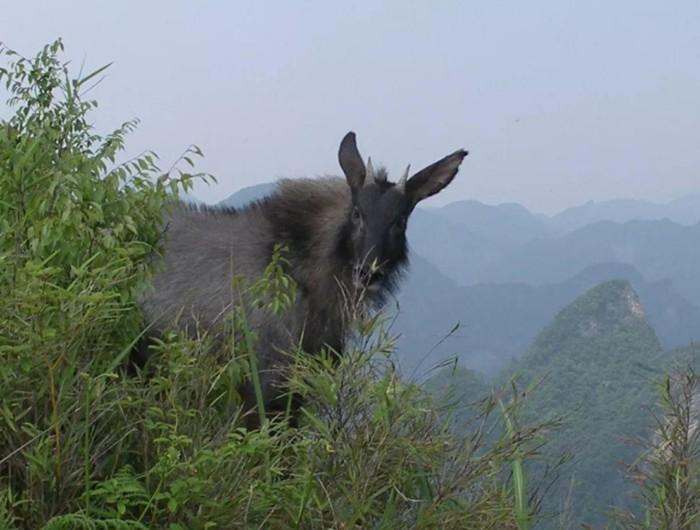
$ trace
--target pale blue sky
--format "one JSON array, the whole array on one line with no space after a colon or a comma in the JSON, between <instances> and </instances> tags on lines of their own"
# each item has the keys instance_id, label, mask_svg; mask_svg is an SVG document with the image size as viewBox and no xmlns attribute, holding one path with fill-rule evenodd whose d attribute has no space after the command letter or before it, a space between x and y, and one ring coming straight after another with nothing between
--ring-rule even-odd
<instances>
[{"instance_id":1,"label":"pale blue sky","mask_svg":"<svg viewBox=\"0 0 700 530\"><path fill-rule=\"evenodd\" d=\"M197 143L207 154L200 168L216 175L219 185L194 190L199 197L214 202L241 187L281 177L337 172L336 149L346 130L356 130L361 151L398 173L409 161L415 169L462 146L471 151L456 182L432 201L432 205L469 197L491 203L518 201L537 211L551 212L592 199L627 197L664 201L700 190L700 2L692 0L666 2L637 0L578 1L292 2L134 2L5 0L0 11L0 40L24 54L32 54L42 45L62 35L69 57L91 69L114 60L106 80L93 93L102 102L96 125L105 131L126 119L139 116L143 123L128 145L133 152L152 147L168 162L190 143Z\"/></svg>"}]
</instances>

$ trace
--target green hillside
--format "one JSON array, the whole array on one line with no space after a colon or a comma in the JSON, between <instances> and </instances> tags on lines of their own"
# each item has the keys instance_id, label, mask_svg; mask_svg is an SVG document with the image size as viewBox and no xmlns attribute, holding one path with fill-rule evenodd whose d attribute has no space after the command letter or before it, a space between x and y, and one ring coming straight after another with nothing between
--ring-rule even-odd
<instances>
[{"instance_id":1,"label":"green hillside","mask_svg":"<svg viewBox=\"0 0 700 530\"><path fill-rule=\"evenodd\" d=\"M513 376L520 390L527 389L523 419L527 421L563 419L564 427L549 434L539 459L531 462L527 469L529 479L543 496L541 528L579 528L578 523L585 522L598 529L611 522L610 514L614 508L639 513L639 486L631 481L629 467L642 455L643 441L650 441L659 399L657 385L670 370L691 368L700 373L700 343L665 352L647 320L646 310L629 282L622 280L611 280L593 287L559 312L539 334L530 348L490 385L477 373L462 367L445 369L427 381L429 389L444 400L460 400L465 406L458 419L462 421L472 414L469 404L486 397L492 388L505 388ZM553 481L552 488L543 489Z\"/></svg>"},{"instance_id":2,"label":"green hillside","mask_svg":"<svg viewBox=\"0 0 700 530\"><path fill-rule=\"evenodd\" d=\"M666 360L665 371L676 369L685 370L689 369L693 371L697 374L700 374L700 343L696 342L693 342L687 346L671 350L667 355Z\"/></svg>"},{"instance_id":3,"label":"green hillside","mask_svg":"<svg viewBox=\"0 0 700 530\"><path fill-rule=\"evenodd\" d=\"M541 332L533 345L516 366L523 383L542 381L528 405L528 416L565 416L566 427L553 437L544 456L551 461L564 452L575 454L573 461L563 468L560 486L565 489L573 479L572 509L575 520L599 524L610 504L629 508L631 485L625 478L621 463L631 463L639 452L627 442L634 436L642 435L652 420L647 409L656 401L647 368L657 364L664 353L654 332L647 322L644 309L637 295L627 281L614 280L597 286L568 306ZM563 499L554 495L546 507L551 510L560 510Z\"/></svg>"}]
</instances>

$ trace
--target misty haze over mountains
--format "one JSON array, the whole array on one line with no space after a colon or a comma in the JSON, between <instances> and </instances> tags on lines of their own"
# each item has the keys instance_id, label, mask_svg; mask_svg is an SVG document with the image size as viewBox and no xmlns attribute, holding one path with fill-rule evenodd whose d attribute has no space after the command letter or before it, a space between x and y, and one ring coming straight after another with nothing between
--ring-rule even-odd
<instances>
[{"instance_id":1,"label":"misty haze over mountains","mask_svg":"<svg viewBox=\"0 0 700 530\"><path fill-rule=\"evenodd\" d=\"M552 216L533 213L518 204L487 205L473 200L458 201L438 208L418 208L409 221L408 240L412 250L410 270L401 286L392 311L400 309L392 330L400 335L398 349L403 371L418 377L440 362L457 355L461 365L492 376L522 354L558 311L597 284L614 279L627 279L639 294L649 320L664 348L678 347L700 338L700 223L700 195L691 195L663 204L625 199L587 203ZM242 189L218 204L239 207L270 193L275 184L269 183ZM459 322L459 329L450 332Z\"/></svg>"}]
</instances>

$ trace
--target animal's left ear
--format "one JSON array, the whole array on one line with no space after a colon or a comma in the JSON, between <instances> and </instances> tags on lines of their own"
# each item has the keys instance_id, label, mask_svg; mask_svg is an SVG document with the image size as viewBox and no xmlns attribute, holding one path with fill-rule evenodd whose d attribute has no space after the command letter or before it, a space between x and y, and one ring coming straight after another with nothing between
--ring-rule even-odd
<instances>
[{"instance_id":1,"label":"animal's left ear","mask_svg":"<svg viewBox=\"0 0 700 530\"><path fill-rule=\"evenodd\" d=\"M338 154L339 163L346 177L346 179L353 193L357 192L363 185L366 177L366 168L357 148L355 133L351 131L347 133L341 142Z\"/></svg>"},{"instance_id":2,"label":"animal's left ear","mask_svg":"<svg viewBox=\"0 0 700 530\"><path fill-rule=\"evenodd\" d=\"M467 151L461 149L428 166L417 173L405 182L405 193L409 200L414 206L420 201L439 192L451 182L457 173L461 163L468 153Z\"/></svg>"}]
</instances>

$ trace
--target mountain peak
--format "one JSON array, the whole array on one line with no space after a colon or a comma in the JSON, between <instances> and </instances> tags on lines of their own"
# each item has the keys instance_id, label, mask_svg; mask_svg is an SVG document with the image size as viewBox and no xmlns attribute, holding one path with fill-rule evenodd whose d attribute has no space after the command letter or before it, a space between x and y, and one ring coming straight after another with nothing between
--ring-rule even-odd
<instances>
[{"instance_id":1,"label":"mountain peak","mask_svg":"<svg viewBox=\"0 0 700 530\"><path fill-rule=\"evenodd\" d=\"M589 338L599 336L606 333L618 331L622 328L631 326L637 321L641 321L646 326L646 313L638 295L627 280L611 280L595 287L590 290L572 305L571 310L576 313L580 310L585 311L580 316L580 321L578 325L578 330L581 336Z\"/></svg>"},{"instance_id":2,"label":"mountain peak","mask_svg":"<svg viewBox=\"0 0 700 530\"><path fill-rule=\"evenodd\" d=\"M567 418L567 427L553 436L543 454L544 458L555 462L559 455L570 452L577 455L570 468L562 472L562 482L567 483L575 477L578 485L572 512L592 523L599 523L611 504L623 506L631 502L630 489L623 476L611 475L609 471L621 462L631 462L638 457L638 451L620 442L623 437L633 438L643 435L648 426L648 416L639 412L652 404L654 396L645 371L639 366L653 366L662 352L658 339L646 320L645 311L636 292L627 280L611 280L595 286L562 310L542 332L518 365L525 382L543 381L532 396L526 413L539 418L544 410L554 417L563 416Z\"/></svg>"},{"instance_id":3,"label":"mountain peak","mask_svg":"<svg viewBox=\"0 0 700 530\"><path fill-rule=\"evenodd\" d=\"M592 288L588 291L579 299L583 302L592 303L596 305L599 316L602 314L606 320L615 319L619 320L630 317L637 318L645 318L645 311L641 303L638 295L628 280L622 279L614 279L602 283Z\"/></svg>"},{"instance_id":4,"label":"mountain peak","mask_svg":"<svg viewBox=\"0 0 700 530\"><path fill-rule=\"evenodd\" d=\"M657 350L661 348L655 333L647 321L645 309L638 295L629 282L621 279L607 281L590 289L559 312L555 318L539 335L527 356L539 363L549 363L558 352L568 350L583 356L597 356L608 348L596 348L594 344L623 343L629 341L647 344L647 351Z\"/></svg>"}]
</instances>

